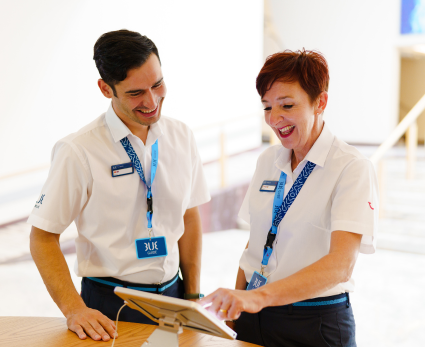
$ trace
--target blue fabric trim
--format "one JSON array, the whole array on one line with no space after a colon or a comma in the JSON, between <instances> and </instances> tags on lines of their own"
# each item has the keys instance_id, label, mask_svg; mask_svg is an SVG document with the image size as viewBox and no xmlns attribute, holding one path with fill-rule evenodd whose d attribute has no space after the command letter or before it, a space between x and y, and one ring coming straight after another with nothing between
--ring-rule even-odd
<instances>
[{"instance_id":1,"label":"blue fabric trim","mask_svg":"<svg viewBox=\"0 0 425 347\"><path fill-rule=\"evenodd\" d=\"M294 303L291 305L296 306L320 306L331 305L345 302L347 301L347 297L328 301L319 301L301 302Z\"/></svg>"},{"instance_id":2,"label":"blue fabric trim","mask_svg":"<svg viewBox=\"0 0 425 347\"><path fill-rule=\"evenodd\" d=\"M157 291L161 292L165 291L167 289L175 283L177 282L175 281L177 281L179 277L177 276L173 281L166 285L158 289L160 290Z\"/></svg>"},{"instance_id":3,"label":"blue fabric trim","mask_svg":"<svg viewBox=\"0 0 425 347\"><path fill-rule=\"evenodd\" d=\"M143 291L152 292L157 292L157 288L151 288L135 287L130 287L128 286L127 288L135 290Z\"/></svg>"},{"instance_id":4,"label":"blue fabric trim","mask_svg":"<svg viewBox=\"0 0 425 347\"><path fill-rule=\"evenodd\" d=\"M173 281L166 285L162 287L158 288L135 287L133 287L127 286L127 288L141 291L152 292L163 292L174 284L175 284L179 277L177 275L176 277ZM86 277L89 279L93 281L115 287L124 287L123 285L108 281L103 280L96 278L90 277Z\"/></svg>"},{"instance_id":5,"label":"blue fabric trim","mask_svg":"<svg viewBox=\"0 0 425 347\"><path fill-rule=\"evenodd\" d=\"M89 279L96 282L104 284L115 287L123 287L123 285L115 283L108 281L103 280L96 278L90 277L86 277Z\"/></svg>"}]
</instances>

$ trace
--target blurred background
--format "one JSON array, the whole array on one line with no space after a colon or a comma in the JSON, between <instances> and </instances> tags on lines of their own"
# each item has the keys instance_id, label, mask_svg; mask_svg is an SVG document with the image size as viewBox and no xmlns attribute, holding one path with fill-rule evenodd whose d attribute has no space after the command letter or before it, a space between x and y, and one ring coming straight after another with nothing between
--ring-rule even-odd
<instances>
[{"instance_id":1,"label":"blurred background","mask_svg":"<svg viewBox=\"0 0 425 347\"><path fill-rule=\"evenodd\" d=\"M57 140L85 125L107 110L109 101L102 96L97 87L98 73L92 58L94 41L104 32L125 28L147 35L158 46L168 91L162 114L185 121L194 131L212 196L211 202L200 207L204 234L202 290L206 295L219 286L233 288L239 259L249 237L248 227L238 220L237 214L261 152L278 141L265 124L260 101L255 89L255 79L267 55L287 49L317 49L325 55L330 67L329 103L324 118L335 135L356 147L374 162L380 183L380 227L375 256L360 255L354 273L357 287L352 299L357 325L358 346L425 346L425 301L423 297L425 284L425 121L425 0L364 0L350 1L328 0L226 0L205 1L87 0L62 1L46 0L1 0L0 5L0 104L2 108L0 121L0 316L62 316L49 296L29 254L29 226L25 221L38 197L49 170L50 151ZM75 254L74 239L77 232L73 223L61 237L62 249L72 270ZM80 279L73 274L76 287L80 289ZM19 302L10 298L19 294ZM216 254L227 254L224 260Z\"/></svg>"}]
</instances>

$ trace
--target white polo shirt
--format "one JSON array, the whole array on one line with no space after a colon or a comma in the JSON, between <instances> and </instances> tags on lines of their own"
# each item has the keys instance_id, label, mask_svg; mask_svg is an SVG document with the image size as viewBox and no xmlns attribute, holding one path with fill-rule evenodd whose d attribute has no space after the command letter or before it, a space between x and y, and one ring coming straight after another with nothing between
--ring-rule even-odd
<instances>
[{"instance_id":1,"label":"white polo shirt","mask_svg":"<svg viewBox=\"0 0 425 347\"><path fill-rule=\"evenodd\" d=\"M41 192L41 202L36 204L27 222L36 227L60 235L74 220L78 230L76 245L77 260L75 266L75 271L78 276L93 277L113 277L126 281L149 284L169 281L176 275L179 265L179 251L177 242L184 233L184 225L183 216L187 209L209 202L210 198L200 159L192 132L186 125L177 120L162 116L160 120L150 127L145 145L138 137L134 136L131 132L115 113L111 105L107 112L77 132L70 135L57 142L52 151L51 166L48 178ZM147 189L135 169L133 174L122 176L112 177L111 166L131 162L120 141L127 136L130 141L141 162L148 184L150 184L151 158L151 147L158 138L159 163L152 188L153 202L153 228L154 236L166 236L168 256L159 258L145 259L136 259L135 239L148 237L146 212L147 208Z\"/></svg>"},{"instance_id":2,"label":"white polo shirt","mask_svg":"<svg viewBox=\"0 0 425 347\"><path fill-rule=\"evenodd\" d=\"M278 181L282 170L287 176L284 192L285 197L308 160L317 165L305 183L298 196L279 225L277 234L273 247L273 252L266 269L266 274L269 283L285 278L308 266L329 254L332 231L341 230L363 235L359 252L369 254L374 253L376 236L378 225L378 186L373 164L355 148L336 138L325 125L319 137L304 159L292 173L291 166L291 150L278 145L269 148L259 156L256 170L241 208L239 216L250 224L250 233L249 246L244 252L240 260L240 266L244 271L248 283L255 271L259 271L268 232L272 224L272 212L274 193L258 191L264 180ZM352 277L348 282L339 284L335 287L319 295L328 296L354 291L354 281Z\"/></svg>"}]
</instances>

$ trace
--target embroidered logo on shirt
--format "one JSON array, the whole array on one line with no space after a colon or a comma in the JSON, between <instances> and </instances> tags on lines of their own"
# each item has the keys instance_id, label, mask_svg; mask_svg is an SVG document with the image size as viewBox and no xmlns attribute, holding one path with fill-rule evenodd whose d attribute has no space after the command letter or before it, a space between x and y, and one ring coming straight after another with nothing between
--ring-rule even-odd
<instances>
[{"instance_id":1,"label":"embroidered logo on shirt","mask_svg":"<svg viewBox=\"0 0 425 347\"><path fill-rule=\"evenodd\" d=\"M38 205L41 205L45 196L45 194L42 194L38 201L36 201L36 205L33 207L37 208L41 207Z\"/></svg>"},{"instance_id":2,"label":"embroidered logo on shirt","mask_svg":"<svg viewBox=\"0 0 425 347\"><path fill-rule=\"evenodd\" d=\"M369 205L372 210L374 210L374 209L371 204L372 203L368 202Z\"/></svg>"}]
</instances>

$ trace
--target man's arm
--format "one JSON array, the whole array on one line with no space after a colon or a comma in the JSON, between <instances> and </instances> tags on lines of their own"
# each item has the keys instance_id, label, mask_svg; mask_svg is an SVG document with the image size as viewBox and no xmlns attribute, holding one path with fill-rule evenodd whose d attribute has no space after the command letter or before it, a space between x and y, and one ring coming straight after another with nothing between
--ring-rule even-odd
<instances>
[{"instance_id":1,"label":"man's arm","mask_svg":"<svg viewBox=\"0 0 425 347\"><path fill-rule=\"evenodd\" d=\"M201 222L198 207L194 207L186 210L184 217L184 222L185 230L183 235L178 242L180 257L180 266L184 281L185 293L190 294L200 292L200 275L201 265L202 243L202 233Z\"/></svg>"},{"instance_id":2,"label":"man's arm","mask_svg":"<svg viewBox=\"0 0 425 347\"><path fill-rule=\"evenodd\" d=\"M116 334L115 323L98 311L87 307L80 296L77 292L71 278L69 270L63 254L60 249L59 240L60 235L44 231L33 226L30 235L30 248L32 256L50 295L64 315L67 319L68 328L76 333L80 339L85 339L88 335L94 340L100 340L107 341Z\"/></svg>"}]
</instances>

